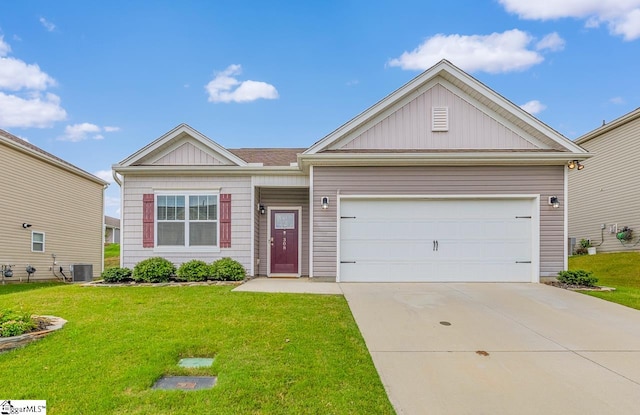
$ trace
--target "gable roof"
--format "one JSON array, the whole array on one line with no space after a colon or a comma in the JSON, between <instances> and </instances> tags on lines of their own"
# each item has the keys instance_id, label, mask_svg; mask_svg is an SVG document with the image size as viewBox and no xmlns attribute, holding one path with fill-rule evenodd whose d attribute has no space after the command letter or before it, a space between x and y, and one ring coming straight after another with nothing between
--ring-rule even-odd
<instances>
[{"instance_id":1,"label":"gable roof","mask_svg":"<svg viewBox=\"0 0 640 415\"><path fill-rule=\"evenodd\" d=\"M380 101L317 142L304 152L300 158L316 158L311 156L318 155L328 150L335 150L338 143L346 143L355 138L363 129L376 123L403 105L418 94L439 82L444 82L450 88L459 90L470 101L475 101L501 119L523 132L531 141L545 144L548 148L557 150L556 152L571 153L574 159L578 154L588 158L588 153L583 149L562 135L469 75L446 60L442 60L438 63ZM450 151L455 154L460 151Z\"/></svg>"},{"instance_id":2,"label":"gable roof","mask_svg":"<svg viewBox=\"0 0 640 415\"><path fill-rule=\"evenodd\" d=\"M119 229L120 227L120 219L105 215L104 218L104 223L106 227Z\"/></svg>"},{"instance_id":3,"label":"gable roof","mask_svg":"<svg viewBox=\"0 0 640 415\"><path fill-rule=\"evenodd\" d=\"M138 165L155 155L162 156L171 146L175 145L175 141L182 137L188 137L194 140L201 148L229 161L232 165L239 166L247 166L247 162L242 159L199 132L188 125L183 123L173 129L120 162L119 166L125 167Z\"/></svg>"},{"instance_id":4,"label":"gable roof","mask_svg":"<svg viewBox=\"0 0 640 415\"><path fill-rule=\"evenodd\" d=\"M581 145L616 128L640 118L640 108L638 108L618 118L591 131L576 139L574 143Z\"/></svg>"},{"instance_id":5,"label":"gable roof","mask_svg":"<svg viewBox=\"0 0 640 415\"><path fill-rule=\"evenodd\" d=\"M8 146L37 158L92 181L100 184L107 187L109 183L84 170L36 146L31 143L20 138L4 130L0 129L0 141Z\"/></svg>"}]
</instances>

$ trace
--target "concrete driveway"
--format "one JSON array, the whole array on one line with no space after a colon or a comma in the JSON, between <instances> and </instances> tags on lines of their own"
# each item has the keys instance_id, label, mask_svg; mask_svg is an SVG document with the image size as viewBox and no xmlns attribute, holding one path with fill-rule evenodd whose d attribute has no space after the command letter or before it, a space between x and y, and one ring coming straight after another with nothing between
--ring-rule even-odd
<instances>
[{"instance_id":1,"label":"concrete driveway","mask_svg":"<svg viewBox=\"0 0 640 415\"><path fill-rule=\"evenodd\" d=\"M399 414L640 414L640 312L591 297L540 284L483 284L343 283L340 284L392 403Z\"/></svg>"}]
</instances>

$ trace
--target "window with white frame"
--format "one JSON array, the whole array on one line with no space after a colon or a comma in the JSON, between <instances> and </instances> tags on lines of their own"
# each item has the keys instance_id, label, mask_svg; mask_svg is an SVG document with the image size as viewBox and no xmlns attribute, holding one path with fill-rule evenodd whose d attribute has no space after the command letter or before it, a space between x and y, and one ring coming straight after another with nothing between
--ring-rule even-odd
<instances>
[{"instance_id":1,"label":"window with white frame","mask_svg":"<svg viewBox=\"0 0 640 415\"><path fill-rule=\"evenodd\" d=\"M45 234L41 232L39 232L33 231L31 236L32 252L44 252L45 250Z\"/></svg>"},{"instance_id":2,"label":"window with white frame","mask_svg":"<svg viewBox=\"0 0 640 415\"><path fill-rule=\"evenodd\" d=\"M203 193L201 194L157 194L156 212L157 230L157 246L210 247L218 247L218 194Z\"/></svg>"}]
</instances>

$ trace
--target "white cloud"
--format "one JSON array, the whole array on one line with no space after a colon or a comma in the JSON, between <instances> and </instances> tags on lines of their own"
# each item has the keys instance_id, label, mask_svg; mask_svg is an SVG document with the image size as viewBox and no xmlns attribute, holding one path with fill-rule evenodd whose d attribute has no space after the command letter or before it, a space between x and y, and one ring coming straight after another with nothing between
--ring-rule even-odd
<instances>
[{"instance_id":1,"label":"white cloud","mask_svg":"<svg viewBox=\"0 0 640 415\"><path fill-rule=\"evenodd\" d=\"M55 86L57 81L41 70L37 64L28 64L21 60L10 57L0 57L0 89L13 91L17 91L22 89L39 90L44 90L51 86Z\"/></svg>"},{"instance_id":2,"label":"white cloud","mask_svg":"<svg viewBox=\"0 0 640 415\"><path fill-rule=\"evenodd\" d=\"M66 119L67 113L60 105L60 99L57 95L43 92L48 88L56 85L56 81L40 69L37 64L28 64L21 60L8 56L11 51L10 45L4 41L4 37L0 35L0 127L44 128L49 127L55 122ZM14 94L7 94L1 91L10 91Z\"/></svg>"},{"instance_id":3,"label":"white cloud","mask_svg":"<svg viewBox=\"0 0 640 415\"><path fill-rule=\"evenodd\" d=\"M612 34L621 36L628 41L640 38L640 0L566 0L562 1L552 0L498 0L509 13L517 14L521 19L538 20L550 20L562 18L573 18L585 20L585 27L592 28L598 27L602 24L606 24Z\"/></svg>"},{"instance_id":4,"label":"white cloud","mask_svg":"<svg viewBox=\"0 0 640 415\"><path fill-rule=\"evenodd\" d=\"M54 31L56 27L57 26L43 17L41 17L40 16L39 21L46 30L50 32Z\"/></svg>"},{"instance_id":5,"label":"white cloud","mask_svg":"<svg viewBox=\"0 0 640 415\"><path fill-rule=\"evenodd\" d=\"M4 36L0 36L0 57L3 57L7 55L11 50L11 48L9 44L4 41Z\"/></svg>"},{"instance_id":6,"label":"white cloud","mask_svg":"<svg viewBox=\"0 0 640 415\"><path fill-rule=\"evenodd\" d=\"M541 40L536 44L536 50L544 50L559 51L563 50L566 43L564 39L559 36L557 32L554 32L547 35Z\"/></svg>"},{"instance_id":7,"label":"white cloud","mask_svg":"<svg viewBox=\"0 0 640 415\"><path fill-rule=\"evenodd\" d=\"M348 86L355 86L359 84L359 80L358 79L354 79L349 81L345 84Z\"/></svg>"},{"instance_id":8,"label":"white cloud","mask_svg":"<svg viewBox=\"0 0 640 415\"><path fill-rule=\"evenodd\" d=\"M609 99L609 102L615 104L619 105L620 104L624 104L625 102L624 98L619 96L615 97L613 97Z\"/></svg>"},{"instance_id":9,"label":"white cloud","mask_svg":"<svg viewBox=\"0 0 640 415\"><path fill-rule=\"evenodd\" d=\"M522 109L533 115L537 114L548 108L538 100L532 100L520 106Z\"/></svg>"},{"instance_id":10,"label":"white cloud","mask_svg":"<svg viewBox=\"0 0 640 415\"><path fill-rule=\"evenodd\" d=\"M530 35L517 29L513 29L502 33L493 33L489 35L462 35L456 34L450 35L438 34L425 40L424 42L411 52L405 52L399 57L389 61L389 66L397 66L407 70L423 70L427 69L442 59L446 59L463 69L470 72L481 71L492 73L498 73L524 70L545 60L540 54L527 48L533 39Z\"/></svg>"},{"instance_id":11,"label":"white cloud","mask_svg":"<svg viewBox=\"0 0 640 415\"><path fill-rule=\"evenodd\" d=\"M93 175L109 183L113 183L114 181L113 175L111 170L101 170L94 172ZM107 204L110 202L109 199L113 199L115 198L105 197L105 204ZM119 198L117 201L119 206Z\"/></svg>"},{"instance_id":12,"label":"white cloud","mask_svg":"<svg viewBox=\"0 0 640 415\"><path fill-rule=\"evenodd\" d=\"M241 65L231 65L223 71L216 73L214 78L204 87L209 94L208 102L221 102L225 103L232 102L249 102L261 99L275 99L279 98L278 92L274 86L264 82L249 80L241 82L235 78L241 73Z\"/></svg>"},{"instance_id":13,"label":"white cloud","mask_svg":"<svg viewBox=\"0 0 640 415\"><path fill-rule=\"evenodd\" d=\"M103 127L90 123L85 123L66 125L64 135L57 138L58 140L63 141L76 142L83 141L90 138L96 140L100 140L104 139L104 135L100 132L112 132L119 131L119 127L108 126Z\"/></svg>"},{"instance_id":14,"label":"white cloud","mask_svg":"<svg viewBox=\"0 0 640 415\"><path fill-rule=\"evenodd\" d=\"M27 128L31 127L40 128L50 127L54 122L66 119L67 115L66 111L60 106L60 101L59 97L51 93L47 93L43 95L36 93L26 98L15 95L8 95L0 92L0 127L18 127Z\"/></svg>"}]
</instances>

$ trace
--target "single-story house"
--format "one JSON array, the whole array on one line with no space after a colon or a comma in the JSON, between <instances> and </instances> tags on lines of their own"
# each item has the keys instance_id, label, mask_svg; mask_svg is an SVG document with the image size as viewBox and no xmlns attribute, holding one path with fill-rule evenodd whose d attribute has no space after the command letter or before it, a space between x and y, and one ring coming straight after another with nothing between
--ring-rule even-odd
<instances>
[{"instance_id":1,"label":"single-story house","mask_svg":"<svg viewBox=\"0 0 640 415\"><path fill-rule=\"evenodd\" d=\"M583 239L590 240L598 252L609 252L631 250L640 250L640 191L638 186L640 175L634 168L633 161L640 156L640 107L578 138L574 141L594 156L580 164L585 167L579 171L577 167L569 171L569 193L571 201L569 205L569 237L578 243ZM631 229L631 232L624 231L625 228Z\"/></svg>"},{"instance_id":2,"label":"single-story house","mask_svg":"<svg viewBox=\"0 0 640 415\"><path fill-rule=\"evenodd\" d=\"M4 130L0 130L0 164L3 168L0 183L0 194L2 198L0 221L0 265L5 271L10 265L12 277L5 277L6 281L60 280L65 277L83 281L99 277L103 266L103 224L104 190L109 183L75 166ZM34 274L26 271L29 266L31 271L35 270Z\"/></svg>"},{"instance_id":3,"label":"single-story house","mask_svg":"<svg viewBox=\"0 0 640 415\"><path fill-rule=\"evenodd\" d=\"M196 258L209 262L221 257L233 257L245 266L249 275L322 277L342 281L534 281L554 276L567 265L567 166L570 161L586 159L589 153L452 64L443 60L308 148L229 149L224 147L183 123L112 167L122 194L121 265L131 267L141 259L161 255L177 264Z\"/></svg>"},{"instance_id":4,"label":"single-story house","mask_svg":"<svg viewBox=\"0 0 640 415\"><path fill-rule=\"evenodd\" d=\"M105 215L104 219L104 223L105 233L104 231L105 238L104 243L107 244L120 243L120 219Z\"/></svg>"}]
</instances>

